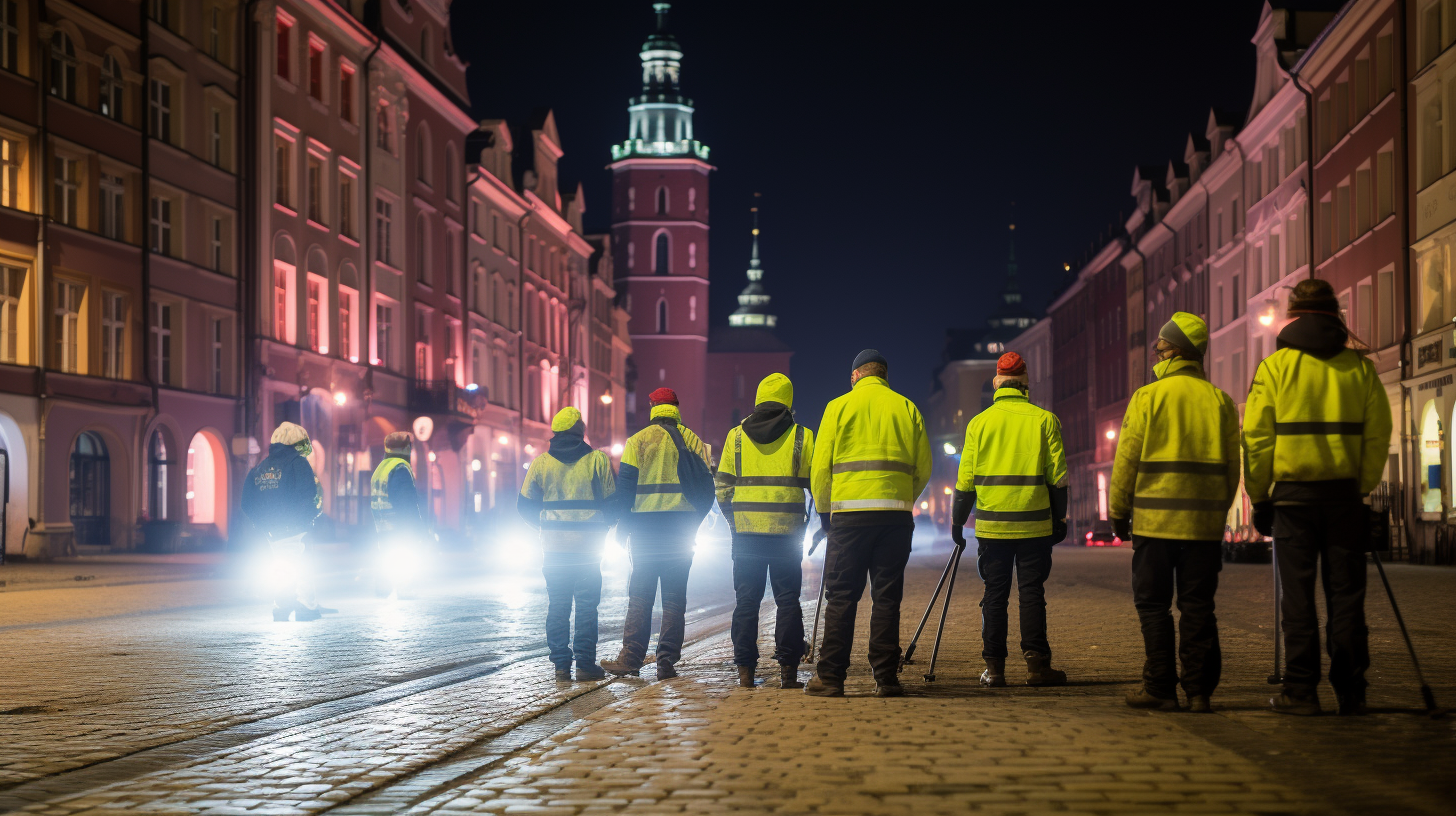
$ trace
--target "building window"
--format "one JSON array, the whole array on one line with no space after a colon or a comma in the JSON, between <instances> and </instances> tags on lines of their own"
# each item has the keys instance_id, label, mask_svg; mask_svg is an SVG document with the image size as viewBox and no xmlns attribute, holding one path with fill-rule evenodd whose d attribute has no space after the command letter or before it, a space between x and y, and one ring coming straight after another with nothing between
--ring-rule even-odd
<instances>
[{"instance_id":1,"label":"building window","mask_svg":"<svg viewBox=\"0 0 1456 816\"><path fill-rule=\"evenodd\" d=\"M13 363L18 362L18 348L19 334L18 329L20 298L22 292L25 275L25 269L8 266L0 266L0 362Z\"/></svg>"},{"instance_id":2,"label":"building window","mask_svg":"<svg viewBox=\"0 0 1456 816\"><path fill-rule=\"evenodd\" d=\"M0 137L0 206L15 208L19 207L21 152L21 143L13 139ZM0 0L1 6L7 0Z\"/></svg>"},{"instance_id":3,"label":"building window","mask_svg":"<svg viewBox=\"0 0 1456 816\"><path fill-rule=\"evenodd\" d=\"M116 293L104 293L101 327L102 376L114 379L126 379L125 360L126 320L126 303L123 295Z\"/></svg>"},{"instance_id":4,"label":"building window","mask_svg":"<svg viewBox=\"0 0 1456 816\"><path fill-rule=\"evenodd\" d=\"M431 177L430 132L428 128L422 127L416 131L416 160L417 180L427 186L432 186Z\"/></svg>"},{"instance_id":5,"label":"building window","mask_svg":"<svg viewBox=\"0 0 1456 816\"><path fill-rule=\"evenodd\" d=\"M293 162L292 158L293 142L285 137L275 134L275 203L292 210L292 183Z\"/></svg>"},{"instance_id":6,"label":"building window","mask_svg":"<svg viewBox=\"0 0 1456 816\"><path fill-rule=\"evenodd\" d=\"M210 10L209 17L208 40L208 54L212 59L220 61L222 37L221 7L213 6Z\"/></svg>"},{"instance_id":7,"label":"building window","mask_svg":"<svg viewBox=\"0 0 1456 816\"><path fill-rule=\"evenodd\" d=\"M152 363L158 383L162 385L171 385L173 381L171 369L172 333L172 305L153 301L151 305L150 328Z\"/></svg>"},{"instance_id":8,"label":"building window","mask_svg":"<svg viewBox=\"0 0 1456 816\"><path fill-rule=\"evenodd\" d=\"M444 261L447 278L447 293L458 297L460 293L460 271L457 267L455 257L459 236L458 232L452 229L447 229L447 240L444 247L445 256Z\"/></svg>"},{"instance_id":9,"label":"building window","mask_svg":"<svg viewBox=\"0 0 1456 816\"><path fill-rule=\"evenodd\" d=\"M108 54L103 57L100 76L100 91L99 95L100 111L105 116L119 121L123 118L124 94L124 86L120 66L114 56Z\"/></svg>"},{"instance_id":10,"label":"building window","mask_svg":"<svg viewBox=\"0 0 1456 816\"><path fill-rule=\"evenodd\" d=\"M387 104L381 104L378 109L376 124L376 147L382 150L392 152L391 118Z\"/></svg>"},{"instance_id":11,"label":"building window","mask_svg":"<svg viewBox=\"0 0 1456 816\"><path fill-rule=\"evenodd\" d=\"M1377 154L1376 169L1376 223L1382 222L1393 213L1393 208L1395 181L1393 169L1393 151L1387 150Z\"/></svg>"},{"instance_id":12,"label":"building window","mask_svg":"<svg viewBox=\"0 0 1456 816\"><path fill-rule=\"evenodd\" d=\"M416 309L415 365L414 374L417 380L426 381L430 379L430 348L431 344L429 320L429 312L423 309Z\"/></svg>"},{"instance_id":13,"label":"building window","mask_svg":"<svg viewBox=\"0 0 1456 816\"><path fill-rule=\"evenodd\" d=\"M669 240L667 234L664 232L658 234L655 241L654 264L654 273L660 275L666 275L670 273L669 254Z\"/></svg>"},{"instance_id":14,"label":"building window","mask_svg":"<svg viewBox=\"0 0 1456 816\"><path fill-rule=\"evenodd\" d=\"M308 218L316 224L325 224L323 185L324 187L324 173L323 160L310 153L307 159L308 209Z\"/></svg>"},{"instance_id":15,"label":"building window","mask_svg":"<svg viewBox=\"0 0 1456 816\"><path fill-rule=\"evenodd\" d=\"M352 238L356 233L353 216L355 195L354 188L355 180L353 176L341 171L339 175L339 226L340 234Z\"/></svg>"},{"instance_id":16,"label":"building window","mask_svg":"<svg viewBox=\"0 0 1456 816\"><path fill-rule=\"evenodd\" d=\"M50 93L65 100L74 102L77 85L78 62L76 58L74 43L64 31L56 31L51 37L51 82Z\"/></svg>"},{"instance_id":17,"label":"building window","mask_svg":"<svg viewBox=\"0 0 1456 816\"><path fill-rule=\"evenodd\" d=\"M376 261L391 265L392 251L390 240L392 217L392 207L391 202L381 198L376 200L375 217L375 235Z\"/></svg>"},{"instance_id":18,"label":"building window","mask_svg":"<svg viewBox=\"0 0 1456 816\"><path fill-rule=\"evenodd\" d=\"M290 61L292 21L279 16L277 21L276 32L276 71L278 76L286 80L291 78L291 68Z\"/></svg>"},{"instance_id":19,"label":"building window","mask_svg":"<svg viewBox=\"0 0 1456 816\"><path fill-rule=\"evenodd\" d=\"M151 242L151 252L167 255L172 255L172 247L171 243L172 229L171 200L160 196L153 196L151 200L150 226Z\"/></svg>"},{"instance_id":20,"label":"building window","mask_svg":"<svg viewBox=\"0 0 1456 816\"><path fill-rule=\"evenodd\" d=\"M666 300L659 300L656 312L656 332L659 334L666 334L668 330L668 306Z\"/></svg>"},{"instance_id":21,"label":"building window","mask_svg":"<svg viewBox=\"0 0 1456 816\"><path fill-rule=\"evenodd\" d=\"M376 347L374 364L388 368L392 366L392 357L391 350L393 310L390 306L381 303L376 305L375 324L375 341Z\"/></svg>"},{"instance_id":22,"label":"building window","mask_svg":"<svg viewBox=\"0 0 1456 816\"><path fill-rule=\"evenodd\" d=\"M657 192L656 201L656 213L659 215L667 215L668 211L668 192L666 187L660 187Z\"/></svg>"},{"instance_id":23,"label":"building window","mask_svg":"<svg viewBox=\"0 0 1456 816\"><path fill-rule=\"evenodd\" d=\"M322 322L324 318L324 280L310 274L307 284L307 310L306 315L308 347L322 354L328 353Z\"/></svg>"},{"instance_id":24,"label":"building window","mask_svg":"<svg viewBox=\"0 0 1456 816\"><path fill-rule=\"evenodd\" d=\"M460 197L457 182L458 169L454 146L450 145L446 148L444 169L445 173L445 183L446 196L449 201L458 203Z\"/></svg>"},{"instance_id":25,"label":"building window","mask_svg":"<svg viewBox=\"0 0 1456 816\"><path fill-rule=\"evenodd\" d=\"M125 240L125 192L123 178L102 172L100 176L99 189L100 231L104 236L116 240Z\"/></svg>"},{"instance_id":26,"label":"building window","mask_svg":"<svg viewBox=\"0 0 1456 816\"><path fill-rule=\"evenodd\" d=\"M1377 289L1376 293L1379 317L1377 321L1377 348L1387 348L1396 341L1396 312L1393 270L1380 271L1377 277Z\"/></svg>"},{"instance_id":27,"label":"building window","mask_svg":"<svg viewBox=\"0 0 1456 816\"><path fill-rule=\"evenodd\" d=\"M151 19L163 25L164 27L169 26L170 20L170 0L149 0L149 15Z\"/></svg>"},{"instance_id":28,"label":"building window","mask_svg":"<svg viewBox=\"0 0 1456 816\"><path fill-rule=\"evenodd\" d=\"M152 79L150 85L149 103L151 135L171 144L171 87L169 83L156 79Z\"/></svg>"},{"instance_id":29,"label":"building window","mask_svg":"<svg viewBox=\"0 0 1456 816\"><path fill-rule=\"evenodd\" d=\"M79 348L80 310L83 288L79 285L63 281L58 281L55 288L54 331L56 346L56 366L64 373L79 373L80 352Z\"/></svg>"},{"instance_id":30,"label":"building window","mask_svg":"<svg viewBox=\"0 0 1456 816\"><path fill-rule=\"evenodd\" d=\"M351 124L354 120L354 93L355 69L351 66L341 64L340 73L339 95L340 103L340 117Z\"/></svg>"},{"instance_id":31,"label":"building window","mask_svg":"<svg viewBox=\"0 0 1456 816\"><path fill-rule=\"evenodd\" d=\"M429 234L427 216L422 213L417 217L416 228L416 238L415 242L416 254L415 262L416 266L416 275L419 282L428 284L431 280L428 274L429 250L428 244Z\"/></svg>"},{"instance_id":32,"label":"building window","mask_svg":"<svg viewBox=\"0 0 1456 816\"><path fill-rule=\"evenodd\" d=\"M209 144L209 159L212 165L218 167L222 167L223 147L223 115L220 109L212 109L210 119L211 130Z\"/></svg>"},{"instance_id":33,"label":"building window","mask_svg":"<svg viewBox=\"0 0 1456 816\"><path fill-rule=\"evenodd\" d=\"M153 432L149 446L149 499L150 517L154 522L169 519L168 496L168 469L173 464L168 457L168 449L161 432L159 428Z\"/></svg>"},{"instance_id":34,"label":"building window","mask_svg":"<svg viewBox=\"0 0 1456 816\"><path fill-rule=\"evenodd\" d=\"M210 329L209 336L211 344L210 365L211 363L210 392L216 394L223 394L223 320L218 318L209 319Z\"/></svg>"},{"instance_id":35,"label":"building window","mask_svg":"<svg viewBox=\"0 0 1456 816\"><path fill-rule=\"evenodd\" d=\"M338 350L341 357L352 362L358 363L358 355L354 345L354 338L353 333L354 321L353 316L357 307L357 293L343 287L339 287L339 335Z\"/></svg>"},{"instance_id":36,"label":"building window","mask_svg":"<svg viewBox=\"0 0 1456 816\"><path fill-rule=\"evenodd\" d=\"M223 273L224 267L223 218L213 216L210 220L209 255L210 267L214 272Z\"/></svg>"},{"instance_id":37,"label":"building window","mask_svg":"<svg viewBox=\"0 0 1456 816\"><path fill-rule=\"evenodd\" d=\"M0 68L11 71L17 70L19 45L18 1L14 0L0 0Z\"/></svg>"},{"instance_id":38,"label":"building window","mask_svg":"<svg viewBox=\"0 0 1456 816\"><path fill-rule=\"evenodd\" d=\"M323 43L310 39L309 46L309 95L322 103L324 99L324 61L325 47Z\"/></svg>"},{"instance_id":39,"label":"building window","mask_svg":"<svg viewBox=\"0 0 1456 816\"><path fill-rule=\"evenodd\" d=\"M73 226L77 225L78 215L78 179L79 163L72 159L56 156L53 161L54 173L54 196L52 217L57 221Z\"/></svg>"},{"instance_id":40,"label":"building window","mask_svg":"<svg viewBox=\"0 0 1456 816\"><path fill-rule=\"evenodd\" d=\"M274 338L280 341L287 342L288 326L289 294L289 271L285 266L277 265L274 270L273 293L273 312Z\"/></svg>"}]
</instances>

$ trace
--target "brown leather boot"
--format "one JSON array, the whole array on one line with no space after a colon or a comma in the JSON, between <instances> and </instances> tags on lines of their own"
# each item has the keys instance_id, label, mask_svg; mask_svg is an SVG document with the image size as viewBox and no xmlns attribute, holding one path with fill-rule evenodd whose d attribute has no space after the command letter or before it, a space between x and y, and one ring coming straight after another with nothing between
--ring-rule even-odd
<instances>
[{"instance_id":1,"label":"brown leather boot","mask_svg":"<svg viewBox=\"0 0 1456 816\"><path fill-rule=\"evenodd\" d=\"M1055 686L1065 684L1067 677L1065 672L1052 668L1050 664L1050 656L1028 651L1024 655L1027 665L1028 674L1025 683L1030 686Z\"/></svg>"},{"instance_id":2,"label":"brown leather boot","mask_svg":"<svg viewBox=\"0 0 1456 816\"><path fill-rule=\"evenodd\" d=\"M997 688L1006 686L1005 676L1005 658L985 658L985 669L981 675L979 681L982 686Z\"/></svg>"},{"instance_id":3,"label":"brown leather boot","mask_svg":"<svg viewBox=\"0 0 1456 816\"><path fill-rule=\"evenodd\" d=\"M755 688L755 669L752 667L745 667L741 666L737 667L738 681L738 686L742 688Z\"/></svg>"},{"instance_id":4,"label":"brown leather boot","mask_svg":"<svg viewBox=\"0 0 1456 816\"><path fill-rule=\"evenodd\" d=\"M606 660L601 662L601 667L606 671L616 676L639 675L643 664L641 659L635 661L624 651L614 660Z\"/></svg>"},{"instance_id":5,"label":"brown leather boot","mask_svg":"<svg viewBox=\"0 0 1456 816\"><path fill-rule=\"evenodd\" d=\"M798 673L797 666L793 664L780 664L781 676L781 689L800 689L805 686L798 678Z\"/></svg>"}]
</instances>

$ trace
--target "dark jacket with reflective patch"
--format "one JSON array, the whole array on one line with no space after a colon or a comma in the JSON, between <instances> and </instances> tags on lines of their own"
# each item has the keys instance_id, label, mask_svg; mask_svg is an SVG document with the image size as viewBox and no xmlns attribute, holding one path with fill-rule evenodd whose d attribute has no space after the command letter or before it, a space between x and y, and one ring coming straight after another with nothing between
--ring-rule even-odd
<instances>
[{"instance_id":1,"label":"dark jacket with reflective patch","mask_svg":"<svg viewBox=\"0 0 1456 816\"><path fill-rule=\"evenodd\" d=\"M279 443L270 445L268 456L246 475L241 498L241 508L255 526L276 540L310 531L321 512L321 487L311 466L295 447Z\"/></svg>"}]
</instances>

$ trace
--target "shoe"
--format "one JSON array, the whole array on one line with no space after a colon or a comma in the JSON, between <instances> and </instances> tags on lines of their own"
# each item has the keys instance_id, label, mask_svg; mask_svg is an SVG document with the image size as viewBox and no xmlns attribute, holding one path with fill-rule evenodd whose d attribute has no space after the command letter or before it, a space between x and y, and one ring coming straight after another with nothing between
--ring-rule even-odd
<instances>
[{"instance_id":1,"label":"shoe","mask_svg":"<svg viewBox=\"0 0 1456 816\"><path fill-rule=\"evenodd\" d=\"M738 686L742 688L755 688L755 669L752 667L745 667L741 666L737 667L738 681Z\"/></svg>"},{"instance_id":2,"label":"shoe","mask_svg":"<svg viewBox=\"0 0 1456 816\"><path fill-rule=\"evenodd\" d=\"M1125 696L1126 705L1132 708L1140 709L1166 711L1178 711L1180 707L1176 698L1167 698L1154 695L1147 691L1146 686L1141 685L1135 690Z\"/></svg>"},{"instance_id":3,"label":"shoe","mask_svg":"<svg viewBox=\"0 0 1456 816\"><path fill-rule=\"evenodd\" d=\"M315 621L321 618L322 614L315 608L300 607L295 609L294 616L294 621Z\"/></svg>"},{"instance_id":4,"label":"shoe","mask_svg":"<svg viewBox=\"0 0 1456 816\"><path fill-rule=\"evenodd\" d=\"M799 689L804 688L804 684L798 678L798 673L797 666L793 664L781 664L781 689Z\"/></svg>"},{"instance_id":5,"label":"shoe","mask_svg":"<svg viewBox=\"0 0 1456 816\"><path fill-rule=\"evenodd\" d=\"M657 679L661 681L675 678L679 676L678 672L674 668L673 664L665 662L657 662Z\"/></svg>"},{"instance_id":6,"label":"shoe","mask_svg":"<svg viewBox=\"0 0 1456 816\"><path fill-rule=\"evenodd\" d=\"M877 683L875 692L875 696L883 698L902 697L905 695L904 688L900 683L896 682L890 683Z\"/></svg>"},{"instance_id":7,"label":"shoe","mask_svg":"<svg viewBox=\"0 0 1456 816\"><path fill-rule=\"evenodd\" d=\"M1030 686L1057 686L1065 684L1067 677L1065 672L1051 668L1049 655L1042 655L1028 651L1024 655L1027 665L1028 674L1025 683Z\"/></svg>"},{"instance_id":8,"label":"shoe","mask_svg":"<svg viewBox=\"0 0 1456 816\"><path fill-rule=\"evenodd\" d=\"M1188 711L1192 713L1211 713L1211 707L1210 700L1208 695L1190 695L1188 698Z\"/></svg>"},{"instance_id":9,"label":"shoe","mask_svg":"<svg viewBox=\"0 0 1456 816\"><path fill-rule=\"evenodd\" d=\"M1005 674L1005 658L985 658L986 667L980 677L980 685L993 688L1006 687Z\"/></svg>"},{"instance_id":10,"label":"shoe","mask_svg":"<svg viewBox=\"0 0 1456 816\"><path fill-rule=\"evenodd\" d=\"M804 689L806 695L820 697L844 697L844 691L842 682L837 683L822 681L817 674L807 683Z\"/></svg>"},{"instance_id":11,"label":"shoe","mask_svg":"<svg viewBox=\"0 0 1456 816\"><path fill-rule=\"evenodd\" d=\"M572 675L570 669L565 669L557 668L554 672L554 678L556 682L572 682Z\"/></svg>"},{"instance_id":12,"label":"shoe","mask_svg":"<svg viewBox=\"0 0 1456 816\"><path fill-rule=\"evenodd\" d=\"M1346 694L1337 692L1338 710L1339 716L1362 716L1369 713L1363 692Z\"/></svg>"},{"instance_id":13,"label":"shoe","mask_svg":"<svg viewBox=\"0 0 1456 816\"><path fill-rule=\"evenodd\" d=\"M292 610L287 608L274 608L272 611L272 617L275 622L285 622L289 621Z\"/></svg>"},{"instance_id":14,"label":"shoe","mask_svg":"<svg viewBox=\"0 0 1456 816\"><path fill-rule=\"evenodd\" d=\"M1293 693L1287 689L1277 697L1270 699L1270 706L1274 712L1299 716L1313 716L1323 714L1317 695L1313 693L1303 694Z\"/></svg>"},{"instance_id":15,"label":"shoe","mask_svg":"<svg viewBox=\"0 0 1456 816\"><path fill-rule=\"evenodd\" d=\"M576 671L576 680L583 682L588 682L599 681L605 679L607 675L604 669L599 665L592 663L587 665L578 664Z\"/></svg>"},{"instance_id":16,"label":"shoe","mask_svg":"<svg viewBox=\"0 0 1456 816\"><path fill-rule=\"evenodd\" d=\"M600 665L605 671L617 676L638 676L643 663L638 662L634 664L619 657L617 660L602 661Z\"/></svg>"}]
</instances>

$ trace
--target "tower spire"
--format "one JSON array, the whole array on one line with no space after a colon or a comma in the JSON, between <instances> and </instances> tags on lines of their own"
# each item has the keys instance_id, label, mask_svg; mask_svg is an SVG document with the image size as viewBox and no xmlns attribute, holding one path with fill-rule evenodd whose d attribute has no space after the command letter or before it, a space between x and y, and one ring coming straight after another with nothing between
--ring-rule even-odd
<instances>
[{"instance_id":1,"label":"tower spire","mask_svg":"<svg viewBox=\"0 0 1456 816\"><path fill-rule=\"evenodd\" d=\"M758 207L754 205L751 209L753 222L752 235L752 247L749 267L746 273L749 283L740 293L737 298L740 305L729 317L729 327L762 326L772 328L776 326L777 316L768 312L771 299L762 284L763 271L759 251L759 224ZM761 193L754 193L755 200L760 197Z\"/></svg>"},{"instance_id":2,"label":"tower spire","mask_svg":"<svg viewBox=\"0 0 1456 816\"><path fill-rule=\"evenodd\" d=\"M612 145L613 161L637 157L681 157L707 159L709 148L693 138L693 102L681 94L679 86L683 53L679 44L668 28L668 14L672 4L665 2L652 3L656 19L655 31L646 38L639 55L642 65L642 95L629 99L629 138L621 144Z\"/></svg>"}]
</instances>

